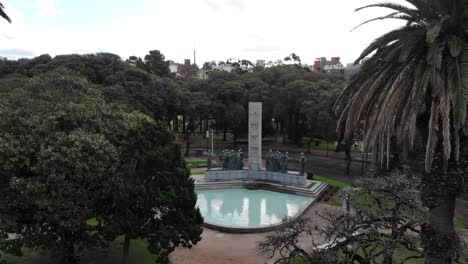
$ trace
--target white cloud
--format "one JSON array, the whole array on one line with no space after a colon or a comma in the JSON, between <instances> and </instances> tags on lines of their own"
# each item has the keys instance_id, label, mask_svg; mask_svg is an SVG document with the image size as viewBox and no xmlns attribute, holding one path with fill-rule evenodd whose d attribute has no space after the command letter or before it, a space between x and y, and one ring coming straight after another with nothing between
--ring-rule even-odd
<instances>
[{"instance_id":1,"label":"white cloud","mask_svg":"<svg viewBox=\"0 0 468 264\"><path fill-rule=\"evenodd\" d=\"M59 7L61 0L36 0L36 1L33 5L34 7L38 9L37 17L41 19L51 18L55 17L59 15L63 15L64 13L64 9Z\"/></svg>"},{"instance_id":2,"label":"white cloud","mask_svg":"<svg viewBox=\"0 0 468 264\"><path fill-rule=\"evenodd\" d=\"M308 0L181 0L143 0L140 4L140 12L133 12L123 17L116 17L92 28L79 31L63 30L60 26L18 23L14 16L14 23L9 26L0 25L0 49L10 49L33 50L35 54L48 53L52 55L64 53L103 51L116 53L125 58L130 55L144 56L150 49L159 49L170 59L181 61L185 58L192 59L194 44L197 48L197 62L235 58L275 60L294 52L300 56L303 61L310 64L317 57L341 56L343 62L351 62L376 37L394 28L400 24L394 21L376 22L365 26L353 32L348 31L365 20L388 12L388 10L366 10L354 14L354 9L363 5L377 2L372 0L329 0L320 2ZM58 0L36 0L42 3L43 15L59 15L69 11L60 9Z\"/></svg>"}]
</instances>

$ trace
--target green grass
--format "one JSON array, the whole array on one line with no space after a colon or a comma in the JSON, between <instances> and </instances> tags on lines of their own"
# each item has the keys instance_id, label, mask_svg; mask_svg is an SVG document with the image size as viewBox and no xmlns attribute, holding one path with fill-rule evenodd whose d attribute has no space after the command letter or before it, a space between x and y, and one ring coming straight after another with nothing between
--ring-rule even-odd
<instances>
[{"instance_id":1,"label":"green grass","mask_svg":"<svg viewBox=\"0 0 468 264\"><path fill-rule=\"evenodd\" d=\"M143 240L132 240L130 246L129 264L152 264L156 262L157 256L150 253L147 249L148 243ZM123 248L123 237L119 237L114 241L112 243L109 250L110 255L115 256L115 258L120 260Z\"/></svg>"},{"instance_id":2,"label":"green grass","mask_svg":"<svg viewBox=\"0 0 468 264\"><path fill-rule=\"evenodd\" d=\"M123 249L123 236L116 238L110 245L109 248L93 250L86 252L81 256L80 263L85 264L107 264L120 263ZM148 243L143 240L131 240L130 247L129 264L154 264L157 258L157 255L152 255L147 249ZM47 264L51 262L49 256L42 251L25 248L23 250L24 255L20 257L5 255L3 259L7 261L8 264ZM87 225L96 226L97 222L96 218L92 218L87 221Z\"/></svg>"},{"instance_id":3,"label":"green grass","mask_svg":"<svg viewBox=\"0 0 468 264\"><path fill-rule=\"evenodd\" d=\"M331 186L338 187L338 188L342 188L350 186L352 186L348 183L347 183L339 181L324 177L320 176L313 176L314 180L326 183Z\"/></svg>"},{"instance_id":4,"label":"green grass","mask_svg":"<svg viewBox=\"0 0 468 264\"><path fill-rule=\"evenodd\" d=\"M340 189L351 185L347 183L335 180L321 176L313 176L314 180L326 183L331 186L335 187L340 188ZM332 200L331 199L331 204L338 206L342 206L343 202L341 198L336 198Z\"/></svg>"},{"instance_id":5,"label":"green grass","mask_svg":"<svg viewBox=\"0 0 468 264\"><path fill-rule=\"evenodd\" d=\"M468 221L458 218L455 218L455 224L456 228L464 229L468 229Z\"/></svg>"},{"instance_id":6,"label":"green grass","mask_svg":"<svg viewBox=\"0 0 468 264\"><path fill-rule=\"evenodd\" d=\"M204 171L200 171L196 172L191 172L191 175L203 175L204 173Z\"/></svg>"},{"instance_id":7,"label":"green grass","mask_svg":"<svg viewBox=\"0 0 468 264\"><path fill-rule=\"evenodd\" d=\"M199 166L208 164L206 160L195 160L193 161L187 161L187 167L191 169L193 168L197 168Z\"/></svg>"},{"instance_id":8,"label":"green grass","mask_svg":"<svg viewBox=\"0 0 468 264\"><path fill-rule=\"evenodd\" d=\"M86 221L86 223L90 226L97 226L98 222L97 222L96 218L92 218Z\"/></svg>"},{"instance_id":9,"label":"green grass","mask_svg":"<svg viewBox=\"0 0 468 264\"><path fill-rule=\"evenodd\" d=\"M109 264L120 263L123 249L123 237L119 237L113 241L107 249L90 250L89 252L84 252L80 257L79 263L86 264ZM158 256L150 253L147 249L148 243L143 240L131 240L129 260L128 264L154 264ZM48 255L37 250L25 248L23 250L24 256L20 257L5 255L3 259L7 261L8 264L44 264L55 263L50 260Z\"/></svg>"}]
</instances>

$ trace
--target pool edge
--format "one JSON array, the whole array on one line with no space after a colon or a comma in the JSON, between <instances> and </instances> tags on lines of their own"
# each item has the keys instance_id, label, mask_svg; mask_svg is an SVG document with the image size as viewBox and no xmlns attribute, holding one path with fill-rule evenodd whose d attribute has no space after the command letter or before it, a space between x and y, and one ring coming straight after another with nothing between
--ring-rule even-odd
<instances>
[{"instance_id":1,"label":"pool edge","mask_svg":"<svg viewBox=\"0 0 468 264\"><path fill-rule=\"evenodd\" d=\"M259 233L264 233L273 231L283 227L288 223L282 222L278 224L260 227L234 227L215 224L208 222L204 221L203 226L206 228L226 233L240 234ZM305 212L309 210L315 202L319 200L321 195L329 186L326 183L324 188L321 188L320 192L313 195L304 195L304 193L297 192L293 188L289 188L283 185L281 186L275 186L275 184L262 183L259 187L259 189L297 195L307 197L313 197L314 199L307 204L301 211L292 218L295 219L302 216ZM220 189L246 188L249 182L237 182L229 186L220 186L219 190ZM210 188L197 188L197 185L195 189L212 189Z\"/></svg>"}]
</instances>

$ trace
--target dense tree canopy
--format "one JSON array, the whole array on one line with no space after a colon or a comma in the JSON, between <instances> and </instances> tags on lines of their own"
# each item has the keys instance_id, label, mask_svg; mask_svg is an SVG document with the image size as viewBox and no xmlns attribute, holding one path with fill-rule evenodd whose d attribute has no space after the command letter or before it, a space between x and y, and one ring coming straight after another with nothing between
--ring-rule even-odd
<instances>
[{"instance_id":1,"label":"dense tree canopy","mask_svg":"<svg viewBox=\"0 0 468 264\"><path fill-rule=\"evenodd\" d=\"M296 65L280 66L263 69L252 73L244 72L235 72L211 71L207 80L180 78L169 78L167 74L150 70L151 65L165 68L163 54L152 50L145 61L134 56L125 61L120 60L116 55L105 53L85 55L63 55L52 58L47 54L31 59L23 59L16 61L0 60L0 78L8 81L3 89L8 89L23 77L30 77L53 70L71 71L86 78L98 86L108 101L122 103L135 110L139 110L157 120L163 121L176 131L181 132L188 138L202 126L202 130L215 127L218 131L233 133L235 138L247 132L247 107L249 101L263 101L264 112L263 120L266 133L273 133L274 129L283 133L285 139L299 144L303 136L335 139L334 127L336 120L332 110L333 103L344 85L345 78L341 76L311 73L309 69ZM242 59L241 64L250 65L248 61ZM177 120L181 115L184 120ZM178 129L182 125L182 131Z\"/></svg>"},{"instance_id":2,"label":"dense tree canopy","mask_svg":"<svg viewBox=\"0 0 468 264\"><path fill-rule=\"evenodd\" d=\"M107 103L99 90L87 80L68 71L60 69L30 78L24 85L2 93L0 100L0 159L1 163L0 208L0 251L19 255L23 246L48 250L62 263L75 263L78 250L90 247L105 245L120 235L125 235L127 239L143 238L149 242L149 250L164 257L179 245L189 246L200 240L202 216L195 208L194 180L190 180L178 148L174 143L173 136L164 125L139 112L135 112L125 105ZM86 222L92 218L97 218L98 226L91 226Z\"/></svg>"}]
</instances>

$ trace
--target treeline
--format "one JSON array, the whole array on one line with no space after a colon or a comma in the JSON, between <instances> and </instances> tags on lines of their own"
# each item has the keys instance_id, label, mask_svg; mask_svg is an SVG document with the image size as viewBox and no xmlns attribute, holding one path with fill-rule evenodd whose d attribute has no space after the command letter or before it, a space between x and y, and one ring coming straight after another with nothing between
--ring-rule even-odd
<instances>
[{"instance_id":1,"label":"treeline","mask_svg":"<svg viewBox=\"0 0 468 264\"><path fill-rule=\"evenodd\" d=\"M267 68L255 68L255 72L208 72L208 79L184 78L177 78L169 73L167 61L159 51L151 51L143 59L133 56L124 62L118 55L106 53L83 55L61 55L53 58L48 55L42 55L32 59L21 59L16 61L4 60L0 61L0 88L5 91L13 89L29 78L51 71L61 71L83 76L99 88L108 102L119 102L167 124L173 132L180 133L188 143L191 135L196 132L204 133L208 129L214 129L224 133L224 141L228 132L233 134L234 145L237 137L247 133L247 109L249 100L263 102L263 121L264 133L271 134L276 133L282 135L284 142L301 143L304 136L335 140L336 117L332 114L332 107L345 82L345 77L336 75L317 74L299 65L286 65Z\"/></svg>"}]
</instances>

